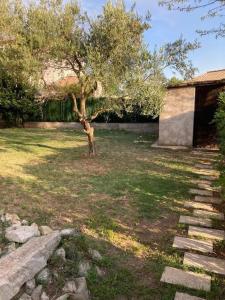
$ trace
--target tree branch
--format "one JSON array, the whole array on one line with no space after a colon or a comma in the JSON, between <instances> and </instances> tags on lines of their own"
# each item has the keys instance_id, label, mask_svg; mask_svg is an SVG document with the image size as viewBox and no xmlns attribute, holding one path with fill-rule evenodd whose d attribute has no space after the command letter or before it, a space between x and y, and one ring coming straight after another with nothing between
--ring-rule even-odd
<instances>
[{"instance_id":1,"label":"tree branch","mask_svg":"<svg viewBox=\"0 0 225 300\"><path fill-rule=\"evenodd\" d=\"M73 104L73 112L74 112L80 117L78 118L83 118L83 117L78 108L77 104L77 100L74 94L72 92L71 96L72 94Z\"/></svg>"}]
</instances>

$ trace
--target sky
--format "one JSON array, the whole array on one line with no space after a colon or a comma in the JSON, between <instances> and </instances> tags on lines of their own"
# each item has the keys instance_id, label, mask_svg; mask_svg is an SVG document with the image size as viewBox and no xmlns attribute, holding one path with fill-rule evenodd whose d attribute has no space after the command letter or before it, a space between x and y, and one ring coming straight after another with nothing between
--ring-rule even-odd
<instances>
[{"instance_id":1,"label":"sky","mask_svg":"<svg viewBox=\"0 0 225 300\"><path fill-rule=\"evenodd\" d=\"M154 49L155 47L159 47L168 42L172 42L179 38L181 35L188 41L193 41L197 38L200 43L202 48L196 50L189 56L194 66L199 70L196 75L212 70L221 69L225 69L225 38L216 39L213 35L208 35L201 38L197 32L196 34L196 29L209 29L215 27L222 20L213 18L202 22L201 17L204 13L204 10L199 10L189 13L174 11L169 11L164 7L160 7L157 0L136 0L136 9L140 15L145 15L149 9L152 16L151 27L145 34L145 41L148 45L150 49ZM81 7L91 15L94 16L99 14L106 0L80 0ZM134 0L124 0L128 8L133 4ZM167 70L165 74L169 77L173 76L172 70Z\"/></svg>"}]
</instances>

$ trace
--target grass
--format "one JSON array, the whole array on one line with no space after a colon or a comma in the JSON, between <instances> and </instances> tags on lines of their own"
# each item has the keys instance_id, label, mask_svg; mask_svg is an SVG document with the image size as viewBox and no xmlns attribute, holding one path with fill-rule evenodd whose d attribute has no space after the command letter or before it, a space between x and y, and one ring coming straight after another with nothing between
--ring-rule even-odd
<instances>
[{"instance_id":1,"label":"grass","mask_svg":"<svg viewBox=\"0 0 225 300\"><path fill-rule=\"evenodd\" d=\"M93 159L87 158L87 144L86 137L78 131L66 130L5 129L0 131L0 171L0 191L1 195L0 208L11 213L17 213L20 217L41 225L46 224L54 228L75 227L80 229L85 239L71 243L67 241L63 242L65 247L74 250L74 258L69 260L69 265L64 268L63 272L72 275L77 273L76 253L85 255L87 248L91 246L99 250L104 256L103 267L107 269L107 276L101 280L93 269L88 278L88 284L93 299L105 300L118 299L123 296L127 299L173 300L176 290L185 290L180 287L174 287L160 283L160 278L165 265L181 267L183 252L174 251L171 246L173 239L178 230L186 230L177 226L179 215L186 211L183 206L183 201L189 198L188 189L193 186L192 180L196 178L193 166L197 158L188 151L172 151L160 149L153 149L149 146L154 141L154 137L146 135L141 136L137 134L120 131L100 131L96 133L98 156ZM209 300L224 299L224 292L221 288L222 283L219 278L211 293L188 291L190 293L204 297Z\"/></svg>"}]
</instances>

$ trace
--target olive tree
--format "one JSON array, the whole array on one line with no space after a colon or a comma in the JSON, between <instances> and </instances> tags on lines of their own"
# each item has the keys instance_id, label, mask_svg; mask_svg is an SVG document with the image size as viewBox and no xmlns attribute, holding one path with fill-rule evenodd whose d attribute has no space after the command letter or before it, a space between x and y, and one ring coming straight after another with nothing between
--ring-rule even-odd
<instances>
[{"instance_id":1,"label":"olive tree","mask_svg":"<svg viewBox=\"0 0 225 300\"><path fill-rule=\"evenodd\" d=\"M158 116L162 107L165 88L165 77L163 72L166 67L172 67L181 73L186 77L193 73L193 66L186 61L188 51L195 49L196 45L188 44L181 38L177 42L166 45L157 52L151 53L144 41L144 32L150 28L149 18L140 16L136 13L134 5L130 10L126 8L123 1L107 2L103 8L102 13L96 17L92 18L82 11L76 1L67 2L65 3L61 0L40 0L23 6L19 1L8 13L15 20L12 25L13 29L13 33L18 41L15 45L15 49L19 54L26 53L26 57L21 59L25 61L25 66L30 72L30 82L40 82L41 74L46 65L52 63L55 67L72 72L77 79L76 83L61 87L52 85L47 90L54 90L56 97L63 97L69 94L73 102L73 111L78 117L88 138L90 155L95 155L94 130L91 123L96 117L105 112L112 111L120 115L124 111L131 111L137 104L141 109L142 114ZM13 2L8 0L2 0L6 3ZM13 26L16 22L18 26Z\"/></svg>"}]
</instances>

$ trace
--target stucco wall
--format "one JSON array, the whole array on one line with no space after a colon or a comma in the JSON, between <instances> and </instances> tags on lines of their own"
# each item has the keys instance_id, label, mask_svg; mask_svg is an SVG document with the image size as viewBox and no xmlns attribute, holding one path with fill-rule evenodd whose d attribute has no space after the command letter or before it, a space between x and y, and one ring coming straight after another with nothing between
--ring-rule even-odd
<instances>
[{"instance_id":1,"label":"stucco wall","mask_svg":"<svg viewBox=\"0 0 225 300\"><path fill-rule=\"evenodd\" d=\"M164 107L162 112L160 116L159 125L159 139L158 144L161 145L184 146L193 146L193 132L194 120L195 98L195 87L183 87L181 88L177 88L169 89L166 94Z\"/></svg>"},{"instance_id":2,"label":"stucco wall","mask_svg":"<svg viewBox=\"0 0 225 300\"><path fill-rule=\"evenodd\" d=\"M93 127L97 129L116 130L123 130L140 133L143 133L158 134L158 123L92 123ZM24 128L48 128L46 129L61 128L82 129L80 123L76 122L26 122L24 126L26 127Z\"/></svg>"}]
</instances>

